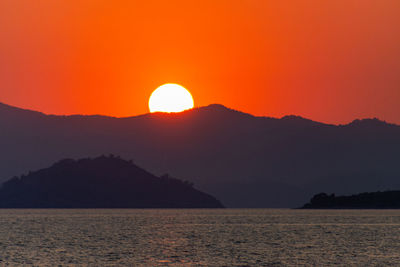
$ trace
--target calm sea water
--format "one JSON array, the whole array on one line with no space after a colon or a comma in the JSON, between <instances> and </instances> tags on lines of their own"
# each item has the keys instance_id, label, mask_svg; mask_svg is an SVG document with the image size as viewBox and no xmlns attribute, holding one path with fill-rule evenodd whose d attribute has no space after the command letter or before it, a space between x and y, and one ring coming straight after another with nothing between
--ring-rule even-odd
<instances>
[{"instance_id":1,"label":"calm sea water","mask_svg":"<svg viewBox=\"0 0 400 267\"><path fill-rule=\"evenodd\" d=\"M0 265L28 265L47 266L68 265L101 266L249 266L341 265L376 266L400 264L400 210L348 210L344 211L318 210L233 209L217 210L127 210L0 210Z\"/></svg>"}]
</instances>

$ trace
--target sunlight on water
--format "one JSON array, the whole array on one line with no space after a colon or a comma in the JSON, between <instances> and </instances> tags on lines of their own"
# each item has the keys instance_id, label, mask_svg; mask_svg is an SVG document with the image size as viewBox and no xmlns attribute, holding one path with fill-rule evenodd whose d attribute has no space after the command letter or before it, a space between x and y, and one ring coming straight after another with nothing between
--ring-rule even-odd
<instances>
[{"instance_id":1,"label":"sunlight on water","mask_svg":"<svg viewBox=\"0 0 400 267\"><path fill-rule=\"evenodd\" d=\"M244 266L321 265L396 265L400 259L400 211L388 210L351 210L347 211L277 210L262 209L256 210L234 209L224 210L0 210L0 265L6 264L15 265L20 264L46 266L79 264L97 266L114 265L151 266Z\"/></svg>"}]
</instances>

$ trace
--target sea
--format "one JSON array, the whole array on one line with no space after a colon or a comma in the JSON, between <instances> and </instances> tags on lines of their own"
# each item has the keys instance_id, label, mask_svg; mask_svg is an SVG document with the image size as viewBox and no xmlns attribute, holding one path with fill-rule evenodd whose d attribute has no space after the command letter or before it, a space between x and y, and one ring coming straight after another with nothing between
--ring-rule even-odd
<instances>
[{"instance_id":1,"label":"sea","mask_svg":"<svg viewBox=\"0 0 400 267\"><path fill-rule=\"evenodd\" d=\"M400 266L400 210L302 210L280 209L87 209L3 209L0 212L0 266L329 266L333 265L346 266Z\"/></svg>"}]
</instances>

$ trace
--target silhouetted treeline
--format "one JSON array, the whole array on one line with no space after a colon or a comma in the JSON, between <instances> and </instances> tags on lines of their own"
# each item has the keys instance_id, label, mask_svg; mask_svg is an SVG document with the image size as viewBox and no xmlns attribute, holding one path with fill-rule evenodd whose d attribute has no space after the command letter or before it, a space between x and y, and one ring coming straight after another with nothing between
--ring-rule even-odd
<instances>
[{"instance_id":1,"label":"silhouetted treeline","mask_svg":"<svg viewBox=\"0 0 400 267\"><path fill-rule=\"evenodd\" d=\"M221 203L213 197L193 188L193 184L171 177L167 174L161 177L157 177L138 167L129 161L110 155L112 156L103 156L93 159L82 159L78 160L66 159L58 162L49 168L30 173L26 176L15 177L4 183L0 189L0 208L6 208L218 208L223 207Z\"/></svg>"},{"instance_id":2,"label":"silhouetted treeline","mask_svg":"<svg viewBox=\"0 0 400 267\"><path fill-rule=\"evenodd\" d=\"M305 204L302 208L307 209L396 209L400 208L400 191L387 191L383 192L377 191L379 192L374 192L362 193L354 195L348 196L336 196L333 194L320 193L313 196L309 203Z\"/></svg>"}]
</instances>

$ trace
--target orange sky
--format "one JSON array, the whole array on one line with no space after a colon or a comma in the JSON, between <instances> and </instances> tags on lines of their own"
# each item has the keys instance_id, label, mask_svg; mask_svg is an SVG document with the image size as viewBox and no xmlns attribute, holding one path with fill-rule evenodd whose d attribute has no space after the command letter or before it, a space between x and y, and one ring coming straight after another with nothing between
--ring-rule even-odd
<instances>
[{"instance_id":1,"label":"orange sky","mask_svg":"<svg viewBox=\"0 0 400 267\"><path fill-rule=\"evenodd\" d=\"M0 0L0 102L53 114L101 114L117 116L135 115L148 112L148 98L152 91L161 84L171 82L182 84L192 92L196 106L218 103L253 114L278 117L289 114L295 114L323 122L346 123L356 118L375 117L400 124L400 0L293 0L289 1L249 0L170 0L166 1L100 0Z\"/></svg>"}]
</instances>

